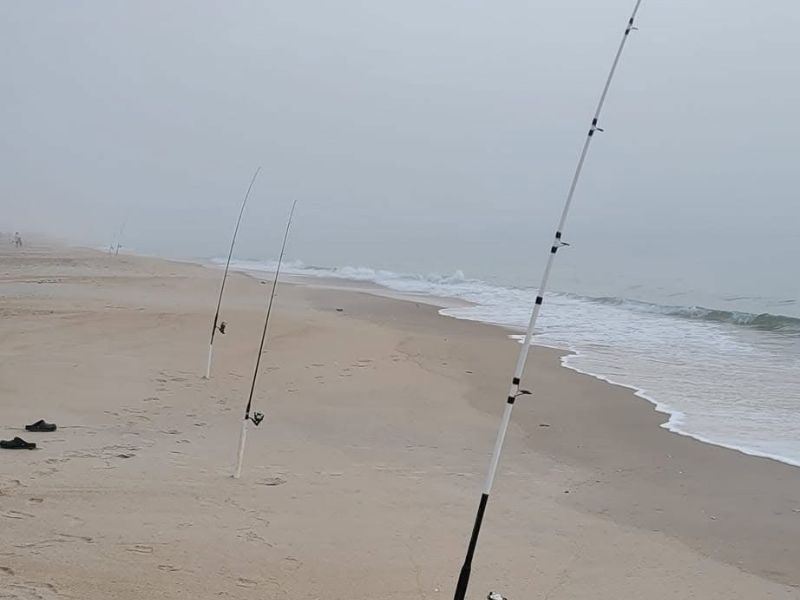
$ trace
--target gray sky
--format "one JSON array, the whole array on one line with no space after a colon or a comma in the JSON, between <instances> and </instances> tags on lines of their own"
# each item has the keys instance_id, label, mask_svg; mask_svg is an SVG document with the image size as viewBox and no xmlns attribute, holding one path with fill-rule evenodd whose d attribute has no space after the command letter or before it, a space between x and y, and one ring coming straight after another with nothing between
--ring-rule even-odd
<instances>
[{"instance_id":1,"label":"gray sky","mask_svg":"<svg viewBox=\"0 0 800 600\"><path fill-rule=\"evenodd\" d=\"M263 167L242 234L240 257L274 257L290 200L300 200L290 257L321 264L367 264L405 270L465 270L485 277L496 271L531 275L546 246L598 94L633 0L507 1L246 1L26 1L4 2L0 22L0 69L3 84L0 105L0 229L37 230L106 245L126 219L126 243L140 250L190 257L223 255L242 194L256 165ZM800 98L800 4L793 0L763 3L743 0L644 0L636 32L628 45L601 124L606 129L593 148L566 236L582 242L568 261L611 260L629 251L655 264L670 263L671 247L720 241L725 252L743 260L751 248L774 236L788 269L798 242L797 146Z\"/></svg>"}]
</instances>

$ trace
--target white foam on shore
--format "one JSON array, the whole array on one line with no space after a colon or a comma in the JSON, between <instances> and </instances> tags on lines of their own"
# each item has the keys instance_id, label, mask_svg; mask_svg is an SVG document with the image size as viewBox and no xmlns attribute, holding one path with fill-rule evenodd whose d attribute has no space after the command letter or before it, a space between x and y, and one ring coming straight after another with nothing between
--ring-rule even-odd
<instances>
[{"instance_id":1,"label":"white foam on shore","mask_svg":"<svg viewBox=\"0 0 800 600\"><path fill-rule=\"evenodd\" d=\"M705 308L658 305L621 298L589 298L569 294L549 293L534 338L536 344L571 351L561 359L565 367L629 389L670 417L662 426L675 433L749 454L800 466L800 386L800 322L790 317L725 312ZM526 328L536 290L498 286L467 277L460 271L447 275L404 274L362 267L329 268L309 266L297 261L283 264L285 274L372 283L401 294L458 299L469 304L439 310L445 316L503 326L518 331ZM249 271L274 271L275 264L250 261L232 261L233 269Z\"/></svg>"},{"instance_id":2,"label":"white foam on shore","mask_svg":"<svg viewBox=\"0 0 800 600\"><path fill-rule=\"evenodd\" d=\"M668 420L660 426L671 432L691 438L700 442L718 446L737 451L747 455L769 459L795 466L800 467L800 459L791 458L786 456L763 452L744 446L740 446L709 438L702 435L684 430L681 425L686 419L685 413L671 407L648 395L645 391L622 382L616 381L604 376L582 370L570 363L570 358L580 355L576 350L561 357L561 365L582 374L590 376L609 384L625 388L631 390L635 396L645 400L654 405L655 411L668 415ZM512 335L511 337L520 343L524 340L524 336L518 335Z\"/></svg>"}]
</instances>

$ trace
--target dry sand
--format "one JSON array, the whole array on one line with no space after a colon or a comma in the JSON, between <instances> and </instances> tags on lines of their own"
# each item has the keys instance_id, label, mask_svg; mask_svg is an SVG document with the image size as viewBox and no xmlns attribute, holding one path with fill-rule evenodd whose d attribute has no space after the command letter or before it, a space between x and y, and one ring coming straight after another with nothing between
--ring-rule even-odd
<instances>
[{"instance_id":1,"label":"dry sand","mask_svg":"<svg viewBox=\"0 0 800 600\"><path fill-rule=\"evenodd\" d=\"M0 598L105 600L182 599L450 599L468 537L517 348L501 329L439 317L435 307L350 290L298 285L281 285L255 405L268 416L251 434L243 478L235 482L230 476L268 286L246 275L232 275L223 311L229 334L217 338L213 379L201 380L219 273L198 266L70 249L34 248L18 252L0 249L0 438L22 435L41 445L33 452L0 451ZM470 598L482 598L495 589L514 599L800 599L800 469L692 441L658 428L665 418L631 392L561 368L557 352L535 349L528 372L536 395L519 400L474 567ZM59 423L54 434L26 434L23 425L41 418Z\"/></svg>"}]
</instances>

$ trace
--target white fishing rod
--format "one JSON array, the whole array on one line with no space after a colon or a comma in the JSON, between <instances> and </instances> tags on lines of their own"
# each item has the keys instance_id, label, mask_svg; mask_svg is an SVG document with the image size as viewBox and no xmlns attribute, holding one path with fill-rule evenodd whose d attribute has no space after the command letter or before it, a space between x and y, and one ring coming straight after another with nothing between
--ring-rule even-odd
<instances>
[{"instance_id":1,"label":"white fishing rod","mask_svg":"<svg viewBox=\"0 0 800 600\"><path fill-rule=\"evenodd\" d=\"M262 356L267 335L268 327L280 273L293 216L297 202L294 200L289 215L285 232L268 302L262 335L258 352L247 404L242 422L237 460L233 477L236 479L240 478L243 463L247 431L247 423L252 422L256 427L263 421L264 415L259 412L255 412L251 415L252 404Z\"/></svg>"},{"instance_id":2,"label":"white fishing rod","mask_svg":"<svg viewBox=\"0 0 800 600\"><path fill-rule=\"evenodd\" d=\"M119 231L115 247L114 256L118 256L121 246L121 241L127 222L127 220L122 223Z\"/></svg>"},{"instance_id":3,"label":"white fishing rod","mask_svg":"<svg viewBox=\"0 0 800 600\"><path fill-rule=\"evenodd\" d=\"M521 382L537 320L542 306L546 289L555 257L560 247L568 245L562 239L565 224L592 139L597 131L603 131L597 124L621 56L631 31L635 30L634 23L642 1L636 0L635 6L626 26L598 103L578 161L552 243L543 275L533 307L529 323L516 365L483 489L478 508L464 563L461 569L454 596L454 600L464 600L468 587L473 559L485 511L494 482L513 408L516 398L521 395L530 394L528 390L521 389Z\"/></svg>"},{"instance_id":4,"label":"white fishing rod","mask_svg":"<svg viewBox=\"0 0 800 600\"><path fill-rule=\"evenodd\" d=\"M213 353L213 344L217 330L224 335L226 326L225 321L219 322L219 317L225 286L234 249L236 240L244 211L246 207L250 193L257 177L262 167L258 167L255 172L248 187L238 215L230 246L229 252L223 274L215 314L213 320L208 352L207 367L205 378L210 379Z\"/></svg>"}]
</instances>

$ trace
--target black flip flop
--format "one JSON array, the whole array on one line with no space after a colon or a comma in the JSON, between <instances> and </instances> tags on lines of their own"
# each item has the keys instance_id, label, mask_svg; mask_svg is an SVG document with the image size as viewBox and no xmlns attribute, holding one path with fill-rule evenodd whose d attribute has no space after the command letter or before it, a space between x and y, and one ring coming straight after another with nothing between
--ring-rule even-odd
<instances>
[{"instance_id":1,"label":"black flip flop","mask_svg":"<svg viewBox=\"0 0 800 600\"><path fill-rule=\"evenodd\" d=\"M57 427L55 424L48 423L44 420L40 420L33 424L25 426L25 430L33 432L51 432L56 431Z\"/></svg>"},{"instance_id":2,"label":"black flip flop","mask_svg":"<svg viewBox=\"0 0 800 600\"><path fill-rule=\"evenodd\" d=\"M6 449L17 450L31 450L36 449L36 444L27 442L19 437L16 437L12 440L0 440L0 448Z\"/></svg>"}]
</instances>

